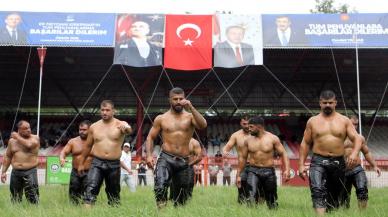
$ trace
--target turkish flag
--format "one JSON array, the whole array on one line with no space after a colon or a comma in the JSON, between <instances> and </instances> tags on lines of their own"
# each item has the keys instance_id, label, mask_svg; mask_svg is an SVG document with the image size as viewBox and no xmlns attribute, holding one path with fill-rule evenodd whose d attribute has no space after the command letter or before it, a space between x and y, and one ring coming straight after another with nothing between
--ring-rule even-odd
<instances>
[{"instance_id":1,"label":"turkish flag","mask_svg":"<svg viewBox=\"0 0 388 217\"><path fill-rule=\"evenodd\" d=\"M166 15L165 46L164 64L166 68L169 68L181 70L194 70L207 69L212 67L212 15Z\"/></svg>"}]
</instances>

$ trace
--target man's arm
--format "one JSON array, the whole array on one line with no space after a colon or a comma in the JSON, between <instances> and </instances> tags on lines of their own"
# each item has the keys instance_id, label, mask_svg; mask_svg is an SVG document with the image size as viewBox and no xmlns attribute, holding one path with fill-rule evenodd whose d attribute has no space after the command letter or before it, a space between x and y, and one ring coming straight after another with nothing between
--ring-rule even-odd
<instances>
[{"instance_id":1,"label":"man's arm","mask_svg":"<svg viewBox=\"0 0 388 217\"><path fill-rule=\"evenodd\" d=\"M248 139L244 141L244 144L242 148L241 146L241 152L238 156L238 166L236 176L236 184L240 189L241 185L241 179L240 174L243 170L245 166L247 160L248 154Z\"/></svg>"},{"instance_id":2,"label":"man's arm","mask_svg":"<svg viewBox=\"0 0 388 217\"><path fill-rule=\"evenodd\" d=\"M6 174L7 171L11 163L11 162L13 155L11 150L14 140L15 139L10 139L8 143L8 146L5 154L3 158L3 162L1 176L1 182L4 183L6 182L7 175Z\"/></svg>"},{"instance_id":3,"label":"man's arm","mask_svg":"<svg viewBox=\"0 0 388 217\"><path fill-rule=\"evenodd\" d=\"M347 118L346 123L347 137L351 140L354 145L353 148L352 152L348 158L347 157L347 162L348 166L353 166L357 163L358 155L361 149L362 145L362 138L357 132L352 124L351 120Z\"/></svg>"},{"instance_id":4,"label":"man's arm","mask_svg":"<svg viewBox=\"0 0 388 217\"><path fill-rule=\"evenodd\" d=\"M196 140L194 140L192 145L194 154L194 158L193 159L189 164L189 165L193 165L199 163L202 159L203 155L202 157L202 149L200 143Z\"/></svg>"},{"instance_id":5,"label":"man's arm","mask_svg":"<svg viewBox=\"0 0 388 217\"><path fill-rule=\"evenodd\" d=\"M381 174L381 171L379 167L377 165L373 157L372 156L371 152L369 152L369 150L366 144L365 139L366 138L362 137L362 144L361 151L363 154L367 162L372 166L374 171L378 174L378 178Z\"/></svg>"},{"instance_id":6,"label":"man's arm","mask_svg":"<svg viewBox=\"0 0 388 217\"><path fill-rule=\"evenodd\" d=\"M306 125L306 128L304 132L304 136L301 143L299 153L299 175L303 180L307 175L307 169L304 164L311 146L312 142L313 142L312 137L312 133L311 120L310 118Z\"/></svg>"},{"instance_id":7,"label":"man's arm","mask_svg":"<svg viewBox=\"0 0 388 217\"><path fill-rule=\"evenodd\" d=\"M152 154L153 153L154 141L158 135L161 130L161 116L157 116L154 121L153 126L152 126L146 139L146 147L147 163L148 167L153 168L154 166L154 160Z\"/></svg>"},{"instance_id":8,"label":"man's arm","mask_svg":"<svg viewBox=\"0 0 388 217\"><path fill-rule=\"evenodd\" d=\"M193 115L193 125L194 125L196 129L203 129L207 127L207 123L205 118L199 113L191 103L189 100L185 99L181 101L182 105L184 106L185 110L190 110L192 115Z\"/></svg>"},{"instance_id":9,"label":"man's arm","mask_svg":"<svg viewBox=\"0 0 388 217\"><path fill-rule=\"evenodd\" d=\"M93 145L94 140L93 137L94 132L93 131L94 127L93 127L94 125L92 124L89 129L87 138L85 142L86 146L89 150L91 150ZM88 157L90 153L90 151L83 151L81 155L79 156L81 156L80 160L80 164L78 168L78 173L81 174L84 172L84 166L85 162Z\"/></svg>"},{"instance_id":10,"label":"man's arm","mask_svg":"<svg viewBox=\"0 0 388 217\"><path fill-rule=\"evenodd\" d=\"M279 155L282 158L284 167L283 177L287 182L290 178L290 164L288 156L286 151L281 142L279 138L275 136L274 147L275 150Z\"/></svg>"},{"instance_id":11,"label":"man's arm","mask_svg":"<svg viewBox=\"0 0 388 217\"><path fill-rule=\"evenodd\" d=\"M236 143L236 141L235 134L232 134L230 138L224 147L222 151L222 153L224 156L228 156L231 150L234 146Z\"/></svg>"},{"instance_id":12,"label":"man's arm","mask_svg":"<svg viewBox=\"0 0 388 217\"><path fill-rule=\"evenodd\" d=\"M30 139L26 139L21 136L17 133L16 132L12 132L10 137L16 140L18 144L22 145L29 149L35 148L39 146L40 144L39 138L37 136L33 135L32 134Z\"/></svg>"},{"instance_id":13,"label":"man's arm","mask_svg":"<svg viewBox=\"0 0 388 217\"><path fill-rule=\"evenodd\" d=\"M72 149L72 145L73 139L70 139L63 149L61 151L59 156L60 162L61 167L63 167L66 161L66 156L70 154Z\"/></svg>"}]
</instances>

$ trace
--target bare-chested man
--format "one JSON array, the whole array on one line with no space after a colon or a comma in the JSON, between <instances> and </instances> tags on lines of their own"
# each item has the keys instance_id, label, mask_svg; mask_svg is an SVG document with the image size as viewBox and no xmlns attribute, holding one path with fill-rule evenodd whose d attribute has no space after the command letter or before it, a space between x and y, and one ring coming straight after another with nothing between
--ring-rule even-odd
<instances>
[{"instance_id":1,"label":"bare-chested man","mask_svg":"<svg viewBox=\"0 0 388 217\"><path fill-rule=\"evenodd\" d=\"M238 158L242 158L242 152L244 145L245 140L250 136L248 124L249 118L248 116L243 116L240 121L240 123L241 129L232 134L229 140L226 144L223 149L223 156L226 157L230 155L229 153L234 146L236 146L236 147ZM241 172L241 174L236 174L236 181L238 176L242 177L241 178L241 187L238 187L238 202L241 203L246 202L248 198L247 177L247 173L246 166Z\"/></svg>"},{"instance_id":2,"label":"bare-chested man","mask_svg":"<svg viewBox=\"0 0 388 217\"><path fill-rule=\"evenodd\" d=\"M189 188L189 198L192 197L192 194L194 186L194 177L195 175L194 166L202 160L203 154L201 146L198 140L197 140L193 138L190 140L189 147L190 151L189 164L189 171L190 169L189 176L190 181ZM174 194L179 194L179 192L175 192L175 186L171 184L170 187L170 199L177 198L177 195Z\"/></svg>"},{"instance_id":3,"label":"bare-chested man","mask_svg":"<svg viewBox=\"0 0 388 217\"><path fill-rule=\"evenodd\" d=\"M253 117L249 119L249 131L252 136L248 137L245 141L245 145L242 146L241 157L239 157L237 174L239 174L244 168L247 161L249 162L249 166L247 166L247 170L248 176L247 181L249 198L248 196L248 204L252 204L256 202L256 197L258 193L259 189L263 189L266 203L269 209L274 209L278 207L277 198L277 187L275 170L274 165L274 156L275 150L282 159L284 168L283 177L287 182L290 177L290 163L286 152L278 137L269 132L265 131L264 124L264 120L260 117ZM241 187L241 174L237 179L237 185ZM258 196L262 198L262 195Z\"/></svg>"},{"instance_id":4,"label":"bare-chested man","mask_svg":"<svg viewBox=\"0 0 388 217\"><path fill-rule=\"evenodd\" d=\"M91 124L87 119L79 124L79 136L74 138L70 139L66 145L62 150L59 157L60 159L60 163L62 167L65 165L66 160L66 156L70 154L72 155L72 169L70 178L69 191L69 197L71 202L78 205L83 196L85 192L87 181L87 173L91 165L92 157L90 156L87 157L86 161L83 162L83 168L84 172L81 174L78 173L78 170L84 155L90 154L90 146L86 145L86 140L88 135L88 131Z\"/></svg>"},{"instance_id":5,"label":"bare-chested man","mask_svg":"<svg viewBox=\"0 0 388 217\"><path fill-rule=\"evenodd\" d=\"M184 91L177 87L170 90L169 97L170 109L162 115L158 115L155 119L152 127L147 137L146 143L147 161L149 168L154 168L154 159L152 155L154 142L160 131L163 139L162 149L157 162L155 172L155 184L154 188L155 196L158 208L165 207L167 200L167 191L172 178L172 183L180 193L173 198L174 205L183 204L186 202L189 196L190 184L190 169L189 160L190 152L189 143L192 137L195 128L200 129L206 128L207 123L203 116L196 110L189 100L185 99Z\"/></svg>"},{"instance_id":6,"label":"bare-chested man","mask_svg":"<svg viewBox=\"0 0 388 217\"><path fill-rule=\"evenodd\" d=\"M358 156L356 166L351 167L347 167L345 173L345 182L346 192L344 192L344 204L346 208L350 208L350 199L352 187L354 184L358 201L358 206L361 210L367 207L368 199L368 193L367 178L364 170L361 164L361 160ZM378 168L375 161L370 153L365 141L364 137L360 135L362 139L362 144L361 151L367 161L376 173L380 176L381 172L380 168ZM353 143L348 139L346 139L345 144L345 159L350 156L354 147ZM357 129L359 122L357 116L351 116L350 120L355 128Z\"/></svg>"},{"instance_id":7,"label":"bare-chested man","mask_svg":"<svg viewBox=\"0 0 388 217\"><path fill-rule=\"evenodd\" d=\"M304 164L310 148L312 148L313 155L311 161L309 172L310 187L313 206L317 215L324 215L326 209L330 210L334 208L338 208L340 203L340 197L344 190L345 166L344 156L345 152L344 143L347 137L353 142L354 147L352 152L347 159L348 165L353 165L357 162L358 154L360 150L362 142L361 137L358 135L351 122L348 118L336 112L335 109L337 103L335 93L330 90L325 90L320 95L320 104L321 112L317 115L312 117L308 120L300 148L299 171L299 176L304 179L307 174L307 169Z\"/></svg>"},{"instance_id":8,"label":"bare-chested man","mask_svg":"<svg viewBox=\"0 0 388 217\"><path fill-rule=\"evenodd\" d=\"M109 205L120 205L120 158L122 153L121 146L123 143L125 135L131 133L132 129L128 123L114 118L114 103L110 100L105 100L101 102L100 109L102 119L92 124L89 129L87 140L87 144L92 147L90 154L93 158L87 177L87 186L85 192L84 202L87 208L94 204L100 190L103 180L105 180L105 191L107 195ZM82 156L86 159L90 155L86 153ZM78 170L82 173L83 168Z\"/></svg>"},{"instance_id":9,"label":"bare-chested man","mask_svg":"<svg viewBox=\"0 0 388 217\"><path fill-rule=\"evenodd\" d=\"M31 203L35 204L39 203L39 189L37 175L38 155L40 144L39 136L31 134L30 124L26 120L22 120L17 123L18 132L12 132L5 155L4 155L1 180L4 184L7 177L6 172L12 163L12 170L10 180L11 202L21 202L23 191L25 192L26 199Z\"/></svg>"}]
</instances>

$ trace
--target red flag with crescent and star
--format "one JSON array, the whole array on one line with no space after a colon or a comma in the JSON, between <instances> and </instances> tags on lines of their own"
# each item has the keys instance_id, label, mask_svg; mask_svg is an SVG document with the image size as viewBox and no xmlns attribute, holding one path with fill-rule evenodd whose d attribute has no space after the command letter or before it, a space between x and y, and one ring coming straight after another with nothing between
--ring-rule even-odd
<instances>
[{"instance_id":1,"label":"red flag with crescent and star","mask_svg":"<svg viewBox=\"0 0 388 217\"><path fill-rule=\"evenodd\" d=\"M208 69L212 67L212 15L166 15L165 45L164 66L167 68L182 70L193 70Z\"/></svg>"}]
</instances>

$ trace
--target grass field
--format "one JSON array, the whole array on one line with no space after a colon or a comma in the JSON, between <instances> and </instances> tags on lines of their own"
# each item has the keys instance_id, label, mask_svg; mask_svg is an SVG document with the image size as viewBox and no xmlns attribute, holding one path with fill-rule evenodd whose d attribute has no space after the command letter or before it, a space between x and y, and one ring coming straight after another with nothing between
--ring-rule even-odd
<instances>
[{"instance_id":1,"label":"grass field","mask_svg":"<svg viewBox=\"0 0 388 217\"><path fill-rule=\"evenodd\" d=\"M236 200L237 196L237 191L235 187L196 187L193 194L193 198L185 207L174 208L171 203L164 209L159 212L156 208L152 188L148 187L138 188L136 193L130 193L128 188L122 188L121 197L122 205L117 208L109 207L106 203L107 200L103 188L101 192L96 205L92 210L86 210L80 206L73 206L68 201L67 186L40 186L40 204L36 206L26 203L24 198L21 204L12 204L9 199L9 190L8 186L0 186L0 216L3 217L69 217L110 217L123 216L127 217L132 216L151 216L196 217L235 216L247 217L250 216L271 217L280 216L289 217L314 216L311 204L310 194L308 188L284 187L278 188L279 206L278 210L268 210L265 204L257 207L248 207L244 205L239 205ZM370 194L369 208L361 212L357 209L356 198L352 194L351 209L347 210L341 209L330 214L327 216L388 216L388 188L378 189L370 189Z\"/></svg>"}]
</instances>

